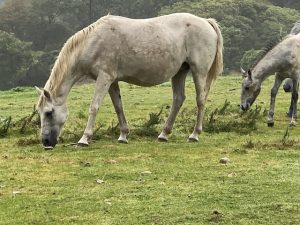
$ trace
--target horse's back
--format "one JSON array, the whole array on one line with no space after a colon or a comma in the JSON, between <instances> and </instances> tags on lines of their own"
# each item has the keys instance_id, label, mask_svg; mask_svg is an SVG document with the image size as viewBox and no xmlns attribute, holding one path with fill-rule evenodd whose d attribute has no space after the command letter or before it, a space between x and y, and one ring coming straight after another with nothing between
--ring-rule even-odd
<instances>
[{"instance_id":1,"label":"horse's back","mask_svg":"<svg viewBox=\"0 0 300 225\"><path fill-rule=\"evenodd\" d=\"M178 13L159 17L146 19L133 19L117 16L107 16L101 19L99 24L86 47L88 54L92 53L91 60L97 58L98 61L107 62L109 68L117 68L117 73L120 80L136 84L149 86L162 83L168 80L178 72L182 64L188 60L196 52L200 52L195 60L206 62L207 58L213 62L211 51L216 52L217 35L214 29L207 20L187 13ZM210 65L212 62L206 63Z\"/></svg>"},{"instance_id":2,"label":"horse's back","mask_svg":"<svg viewBox=\"0 0 300 225\"><path fill-rule=\"evenodd\" d=\"M300 34L295 34L297 35L289 35L273 49L271 51L272 56L274 61L279 60L281 63L281 67L279 68L280 76L283 76L283 78L288 78L292 76L294 76L298 77L299 72L295 73L295 71L300 71Z\"/></svg>"}]
</instances>

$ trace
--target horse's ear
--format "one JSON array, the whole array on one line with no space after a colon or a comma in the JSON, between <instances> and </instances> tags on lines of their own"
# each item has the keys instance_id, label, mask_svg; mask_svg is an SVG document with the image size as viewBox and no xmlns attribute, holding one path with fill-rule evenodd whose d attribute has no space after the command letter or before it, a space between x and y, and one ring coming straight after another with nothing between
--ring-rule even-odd
<instances>
[{"instance_id":1,"label":"horse's ear","mask_svg":"<svg viewBox=\"0 0 300 225\"><path fill-rule=\"evenodd\" d=\"M247 73L241 66L240 71L241 69L241 73L244 78L247 77Z\"/></svg>"},{"instance_id":2,"label":"horse's ear","mask_svg":"<svg viewBox=\"0 0 300 225\"><path fill-rule=\"evenodd\" d=\"M44 97L45 96L48 101L51 101L52 97L51 99L51 95L50 92L44 89L43 92Z\"/></svg>"},{"instance_id":3,"label":"horse's ear","mask_svg":"<svg viewBox=\"0 0 300 225\"><path fill-rule=\"evenodd\" d=\"M35 87L35 88L39 96L43 94L43 90L39 88L36 86Z\"/></svg>"}]
</instances>

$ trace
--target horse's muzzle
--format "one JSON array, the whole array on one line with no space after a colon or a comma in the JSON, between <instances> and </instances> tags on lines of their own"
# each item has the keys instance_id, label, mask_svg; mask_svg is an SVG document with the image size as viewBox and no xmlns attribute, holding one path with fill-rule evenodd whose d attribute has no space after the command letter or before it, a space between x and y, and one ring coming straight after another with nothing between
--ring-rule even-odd
<instances>
[{"instance_id":1,"label":"horse's muzzle","mask_svg":"<svg viewBox=\"0 0 300 225\"><path fill-rule=\"evenodd\" d=\"M246 111L250 109L250 103L243 103L245 104L241 104L241 109L244 111Z\"/></svg>"},{"instance_id":2,"label":"horse's muzzle","mask_svg":"<svg viewBox=\"0 0 300 225\"><path fill-rule=\"evenodd\" d=\"M42 143L45 149L51 149L55 147L58 142L57 140L57 136L56 132L51 132L51 135L42 135Z\"/></svg>"}]
</instances>

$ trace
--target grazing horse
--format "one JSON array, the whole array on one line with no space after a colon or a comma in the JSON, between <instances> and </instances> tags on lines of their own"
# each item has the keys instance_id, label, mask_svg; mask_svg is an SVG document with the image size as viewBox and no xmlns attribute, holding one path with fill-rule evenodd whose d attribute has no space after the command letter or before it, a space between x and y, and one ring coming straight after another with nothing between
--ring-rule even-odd
<instances>
[{"instance_id":1,"label":"grazing horse","mask_svg":"<svg viewBox=\"0 0 300 225\"><path fill-rule=\"evenodd\" d=\"M293 79L289 76L286 74L281 73L283 72L276 72L275 75L275 81L272 89L271 90L271 100L269 113L268 126L270 127L274 126L274 120L273 120L275 104L275 99L279 88L283 80L285 80L284 84L283 85L283 90L286 92L293 92ZM290 32L289 36L296 35L300 33L300 20L298 20L294 25ZM289 111L285 114L289 117L293 117L293 103L297 104L298 103L293 100L293 95L292 93L291 100ZM242 69L242 73L244 77L247 77L247 72ZM297 116L297 109L294 115L295 119ZM258 62L257 60L253 67L258 64L259 60ZM264 52L264 54L268 53L268 50ZM294 121L293 123L292 121L291 125L295 125Z\"/></svg>"},{"instance_id":2,"label":"grazing horse","mask_svg":"<svg viewBox=\"0 0 300 225\"><path fill-rule=\"evenodd\" d=\"M101 18L94 23L73 35L64 45L55 63L50 76L43 89L38 89L40 96L37 108L41 117L41 134L42 142L45 148L53 148L56 144L62 128L67 118L67 111L66 102L68 94L74 83L84 76L88 76L96 81L95 93L89 111L89 118L84 133L78 144L84 146L88 145L92 135L97 112L106 94L109 93L119 120L120 132L119 142L127 144L128 127L123 110L118 82L122 81L141 86L154 86L172 79L173 102L168 119L158 139L162 141L167 141L176 117L185 98L185 82L187 74L191 70L196 91L196 101L198 109L194 131L189 137L189 141L198 141L198 136L201 132L204 113L204 107L211 84L223 70L223 39L218 25L214 19L205 19L186 13L179 13L148 19L132 19L109 15Z\"/></svg>"},{"instance_id":3,"label":"grazing horse","mask_svg":"<svg viewBox=\"0 0 300 225\"><path fill-rule=\"evenodd\" d=\"M286 36L283 40L265 54L255 65L252 70L244 71L243 75L245 78L242 83L241 106L242 110L248 110L253 103L260 92L261 84L267 77L276 72L276 76L275 83L271 91L271 100L270 109L268 115L268 126L274 126L274 120L273 120L276 95L280 86L282 82L285 78L292 78L292 118L290 123L291 127L296 125L296 121L297 107L299 83L300 73L300 34L295 35L291 34Z\"/></svg>"}]
</instances>

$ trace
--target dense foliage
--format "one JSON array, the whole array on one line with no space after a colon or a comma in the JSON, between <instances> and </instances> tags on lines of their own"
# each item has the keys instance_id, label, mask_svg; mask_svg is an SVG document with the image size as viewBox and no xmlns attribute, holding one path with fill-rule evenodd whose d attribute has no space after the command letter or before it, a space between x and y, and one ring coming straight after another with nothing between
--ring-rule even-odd
<instances>
[{"instance_id":1,"label":"dense foliage","mask_svg":"<svg viewBox=\"0 0 300 225\"><path fill-rule=\"evenodd\" d=\"M13 87L15 83L20 77L24 76L27 70L29 65L33 62L33 57L31 49L31 44L20 40L15 37L14 34L8 33L0 30L0 89L4 89Z\"/></svg>"},{"instance_id":2,"label":"dense foliage","mask_svg":"<svg viewBox=\"0 0 300 225\"><path fill-rule=\"evenodd\" d=\"M292 9L276 7L264 1L248 0L241 1L239 0L203 0L194 2L188 1L180 2L171 6L165 7L161 12L162 14L166 14L174 12L179 12L183 11L193 13L202 17L211 17L217 19L221 25L225 44L225 55L224 60L227 69L231 70L239 68L241 59L243 56L244 52L252 48L257 49L261 48L273 39L277 39L279 36L287 34L293 25L300 17L300 13L297 11Z\"/></svg>"},{"instance_id":3,"label":"dense foliage","mask_svg":"<svg viewBox=\"0 0 300 225\"><path fill-rule=\"evenodd\" d=\"M240 67L241 59L245 58L244 53L248 51L261 49L267 42L281 35L285 35L293 25L300 17L300 4L298 0L265 0L261 1L251 0L65 0L0 0L0 29L16 37L5 41L12 41L12 46L16 39L22 41L32 43L30 47L26 43L20 52L14 52L18 55L23 55L24 51L28 51L25 55L31 55L33 51L39 52L38 55L48 54L53 55L53 51L57 52L70 35L108 13L135 18L144 18L176 12L189 12L202 17L211 17L216 18L221 25L225 43L225 63L226 71L236 70ZM0 64L0 77L7 79L10 84L16 85L21 82L14 78L23 76L32 77L36 76L37 71L43 76L42 81L49 75L49 68L53 63L55 57L49 57L47 62L42 60L44 65L37 65L40 61L29 60L29 62L26 57L19 63L23 63L22 67L22 71L15 69L8 72L6 61L11 57L20 57L16 56L8 55L4 52L0 52L0 55L6 54L5 59L1 59ZM28 68L32 68L31 62L35 62L34 66L40 68L39 70L28 70ZM2 83L1 90L5 87L9 88L6 83ZM4 47L3 42L0 47L1 51ZM35 75L31 74L31 71L35 71Z\"/></svg>"}]
</instances>

